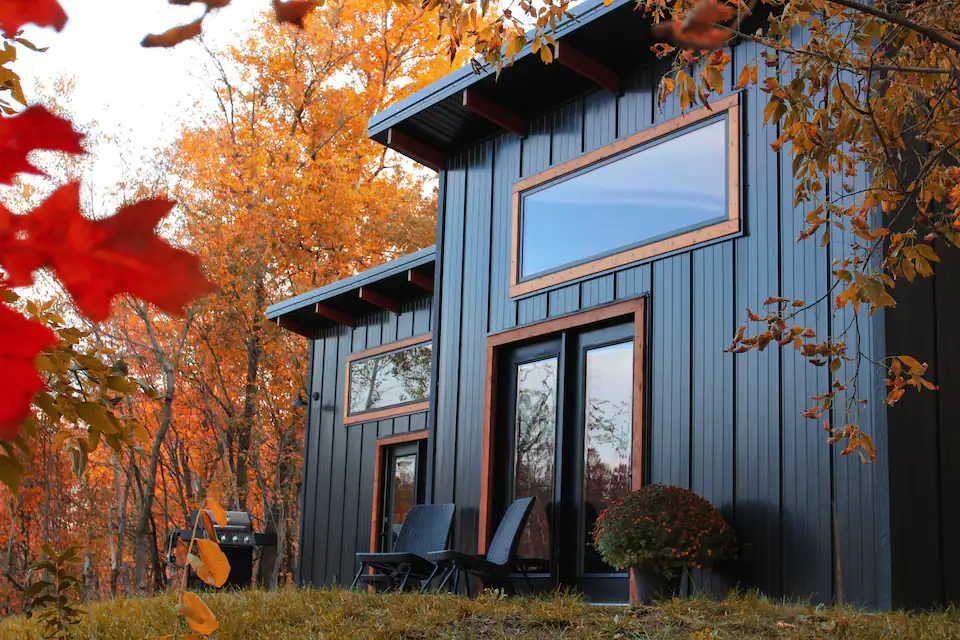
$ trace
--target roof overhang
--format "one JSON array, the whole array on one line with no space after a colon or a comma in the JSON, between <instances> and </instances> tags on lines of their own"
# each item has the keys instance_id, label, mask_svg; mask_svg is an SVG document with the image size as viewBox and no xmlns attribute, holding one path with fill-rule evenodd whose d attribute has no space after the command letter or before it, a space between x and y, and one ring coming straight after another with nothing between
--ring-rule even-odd
<instances>
[{"instance_id":1,"label":"roof overhang","mask_svg":"<svg viewBox=\"0 0 960 640\"><path fill-rule=\"evenodd\" d=\"M433 294L436 246L427 248L315 290L270 306L266 311L267 318L284 328L309 338L315 338L321 329L336 325L355 326L360 317L384 310L399 314L404 304Z\"/></svg>"},{"instance_id":2,"label":"roof overhang","mask_svg":"<svg viewBox=\"0 0 960 640\"><path fill-rule=\"evenodd\" d=\"M559 41L555 62L545 65L528 45L515 58L513 64L503 69L498 79L494 67L477 73L470 64L460 68L371 118L367 129L371 138L433 169L442 169L446 158L469 145L508 130L521 135L527 131L530 120L556 106L597 89L620 93L622 74L654 59L652 52L651 20L636 8L636 0L615 0L607 6L602 0L588 0L570 10L575 18L565 20L550 34Z\"/></svg>"}]
</instances>

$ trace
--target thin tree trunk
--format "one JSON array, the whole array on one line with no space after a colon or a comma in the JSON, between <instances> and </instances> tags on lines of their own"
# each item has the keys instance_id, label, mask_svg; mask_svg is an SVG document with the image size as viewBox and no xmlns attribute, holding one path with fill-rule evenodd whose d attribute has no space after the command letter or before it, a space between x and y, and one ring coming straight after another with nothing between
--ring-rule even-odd
<instances>
[{"instance_id":1,"label":"thin tree trunk","mask_svg":"<svg viewBox=\"0 0 960 640\"><path fill-rule=\"evenodd\" d=\"M248 460L250 449L253 424L257 414L259 365L262 353L263 331L262 314L256 313L253 318L250 337L247 341L247 365L242 418L237 443L238 447L236 467L238 498L238 509L246 512L249 487ZM255 304L254 309L259 310L265 306L266 292L262 270L258 275L255 290Z\"/></svg>"}]
</instances>

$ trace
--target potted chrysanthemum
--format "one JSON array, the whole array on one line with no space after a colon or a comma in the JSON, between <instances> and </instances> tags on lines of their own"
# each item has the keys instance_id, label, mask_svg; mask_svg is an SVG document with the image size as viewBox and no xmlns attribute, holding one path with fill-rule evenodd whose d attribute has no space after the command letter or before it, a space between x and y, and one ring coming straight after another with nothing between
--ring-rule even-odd
<instances>
[{"instance_id":1,"label":"potted chrysanthemum","mask_svg":"<svg viewBox=\"0 0 960 640\"><path fill-rule=\"evenodd\" d=\"M652 483L614 502L599 515L593 530L594 545L603 559L616 567L629 569L637 589L631 593L631 604L649 604L655 597L670 598L678 591L684 567L710 568L734 556L736 547L735 534L713 505L689 489Z\"/></svg>"}]
</instances>

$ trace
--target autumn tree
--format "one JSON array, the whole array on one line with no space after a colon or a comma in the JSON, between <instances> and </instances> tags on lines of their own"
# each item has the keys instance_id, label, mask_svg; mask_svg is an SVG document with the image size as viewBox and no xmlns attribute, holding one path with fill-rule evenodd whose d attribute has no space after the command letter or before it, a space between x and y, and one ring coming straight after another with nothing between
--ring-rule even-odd
<instances>
[{"instance_id":1,"label":"autumn tree","mask_svg":"<svg viewBox=\"0 0 960 640\"><path fill-rule=\"evenodd\" d=\"M32 270L47 265L61 276L66 289L41 311L82 325L77 338L92 393L82 416L69 410L70 395L58 392L53 380L27 376L34 353L53 346L57 337L40 327L29 342L27 322L3 310L0 318L21 342L1 345L0 357L18 367L17 404L4 403L3 427L26 448L32 438L42 448L0 453L1 479L14 490L4 515L11 542L2 567L13 577L42 556L27 535L34 521L71 530L64 543L87 543L84 576L94 592L162 587L165 569L158 547L167 527L181 525L192 507L210 491L223 490L235 505L260 514L286 545L285 568L292 569L302 417L290 404L306 385L303 346L262 321L265 305L298 289L316 287L432 242L435 195L419 175L401 171L397 160L365 140L364 125L371 113L443 72L421 10L362 3L321 11L307 21L312 2L276 2L275 17L307 29L299 32L264 18L259 26L265 36L229 51L206 51L223 117L208 119L162 158L151 179L111 195L122 215L115 219L83 199L73 183L83 172L74 170L48 200L28 182L15 180L21 203L15 216L0 209L0 263L14 285L25 284ZM37 147L81 154L80 137L65 119L35 107L2 123L9 153L0 162L0 181L13 181L18 173L38 170L25 159ZM152 231L170 205L157 198L161 182L185 200L165 234L203 254L209 276L222 286L220 297L189 306L180 318L170 316L205 287L181 278L181 256L140 234ZM77 273L66 268L75 257L67 241L104 242L132 267L163 265L174 270L162 275L135 268L119 275L81 281ZM18 28L28 22L62 28L66 18L53 0L26 7L0 5L0 23L9 37L5 65L24 42ZM18 431L32 395L47 382L51 397L38 416L45 430ZM110 243L120 219L133 246L152 253L152 263ZM3 105L8 114L26 100L12 71L3 68L11 100ZM198 34L201 29L190 27L147 39L144 46L170 44ZM29 244L54 239L60 252L45 254ZM40 500L19 483L42 477ZM107 321L112 299L127 290L150 302L122 296ZM101 367L117 367L109 375L92 371L94 352ZM96 529L110 532L107 540L82 539ZM64 509L69 499L85 496L77 508ZM131 396L116 395L107 385L122 386ZM131 545L133 572L125 570ZM151 381L139 389L132 379ZM279 562L268 579L277 580ZM47 290L31 293L39 301Z\"/></svg>"},{"instance_id":2,"label":"autumn tree","mask_svg":"<svg viewBox=\"0 0 960 640\"><path fill-rule=\"evenodd\" d=\"M216 432L224 486L235 507L249 510L251 497L259 494L267 530L289 534L286 515L296 503L295 486L299 465L290 463L302 431L302 414L290 409L298 388L305 394L306 359L302 345L263 319L267 303L337 280L433 242L435 197L421 176L402 170L397 159L365 139L366 120L386 104L426 83L444 70L420 10L357 2L317 10L302 31L278 26L265 17L255 30L257 35L240 45L217 53L203 46L202 58L216 92L217 118L186 132L172 152L174 190L196 248L221 288L219 295L202 303L197 316L190 375L196 388L195 408Z\"/></svg>"}]
</instances>

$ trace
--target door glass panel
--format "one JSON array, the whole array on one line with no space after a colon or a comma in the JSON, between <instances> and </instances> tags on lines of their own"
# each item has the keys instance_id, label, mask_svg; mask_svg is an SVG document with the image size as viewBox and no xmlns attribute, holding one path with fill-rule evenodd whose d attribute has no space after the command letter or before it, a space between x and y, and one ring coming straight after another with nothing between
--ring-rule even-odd
<instances>
[{"instance_id":1,"label":"door glass panel","mask_svg":"<svg viewBox=\"0 0 960 640\"><path fill-rule=\"evenodd\" d=\"M519 556L526 559L542 560L543 564L536 570L549 571L550 548L550 513L553 501L554 471L556 444L556 413L558 357L552 357L518 366L516 425L515 486L515 497L536 496L536 502L520 541Z\"/></svg>"},{"instance_id":2,"label":"door glass panel","mask_svg":"<svg viewBox=\"0 0 960 640\"><path fill-rule=\"evenodd\" d=\"M416 454L398 456L394 459L392 506L389 519L389 549L393 549L398 535L408 512L416 502Z\"/></svg>"},{"instance_id":3,"label":"door glass panel","mask_svg":"<svg viewBox=\"0 0 960 640\"><path fill-rule=\"evenodd\" d=\"M586 352L585 426L584 441L585 456L583 522L583 572L588 573L603 573L617 570L604 562L592 546L590 533L599 513L614 500L630 491L630 471L632 437L633 341L591 349Z\"/></svg>"}]
</instances>

